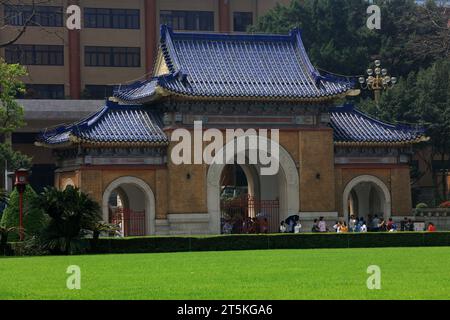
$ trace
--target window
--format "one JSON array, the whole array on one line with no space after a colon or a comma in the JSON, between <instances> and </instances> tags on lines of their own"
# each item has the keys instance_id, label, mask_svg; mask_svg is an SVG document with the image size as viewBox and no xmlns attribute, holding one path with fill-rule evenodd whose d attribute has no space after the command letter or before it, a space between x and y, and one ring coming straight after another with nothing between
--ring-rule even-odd
<instances>
[{"instance_id":1,"label":"window","mask_svg":"<svg viewBox=\"0 0 450 320\"><path fill-rule=\"evenodd\" d=\"M34 143L37 139L38 134L30 132L13 132L11 136L11 140L12 144L34 144Z\"/></svg>"},{"instance_id":2,"label":"window","mask_svg":"<svg viewBox=\"0 0 450 320\"><path fill-rule=\"evenodd\" d=\"M210 31L214 31L214 16L213 12L205 11L160 11L160 19L161 23L171 26L174 30L187 30Z\"/></svg>"},{"instance_id":3,"label":"window","mask_svg":"<svg viewBox=\"0 0 450 320\"><path fill-rule=\"evenodd\" d=\"M92 99L102 99L110 97L114 94L113 93L114 86L106 85L86 85L85 88L85 92L84 94L85 98Z\"/></svg>"},{"instance_id":4,"label":"window","mask_svg":"<svg viewBox=\"0 0 450 320\"><path fill-rule=\"evenodd\" d=\"M61 45L12 45L5 48L5 58L8 63L19 63L23 65L56 65L60 66L64 65L64 47Z\"/></svg>"},{"instance_id":5,"label":"window","mask_svg":"<svg viewBox=\"0 0 450 320\"><path fill-rule=\"evenodd\" d=\"M90 46L86 46L85 49L85 66L112 67L140 67L140 47L108 47Z\"/></svg>"},{"instance_id":6,"label":"window","mask_svg":"<svg viewBox=\"0 0 450 320\"><path fill-rule=\"evenodd\" d=\"M245 32L247 29L247 27L253 24L253 13L251 12L233 12L233 17L234 31L239 32Z\"/></svg>"},{"instance_id":7,"label":"window","mask_svg":"<svg viewBox=\"0 0 450 320\"><path fill-rule=\"evenodd\" d=\"M140 29L140 11L137 9L118 9L96 8L84 8L84 26L87 28L103 28L126 29Z\"/></svg>"},{"instance_id":8,"label":"window","mask_svg":"<svg viewBox=\"0 0 450 320\"><path fill-rule=\"evenodd\" d=\"M17 97L19 99L65 99L64 88L64 84L26 84L26 93L22 94Z\"/></svg>"},{"instance_id":9,"label":"window","mask_svg":"<svg viewBox=\"0 0 450 320\"><path fill-rule=\"evenodd\" d=\"M29 5L5 5L4 8L5 24L10 25L18 26L22 26L31 18L29 25L33 26L58 27L63 27L63 20L62 7L56 6L35 6L34 9L35 11L33 16L33 7Z\"/></svg>"}]
</instances>

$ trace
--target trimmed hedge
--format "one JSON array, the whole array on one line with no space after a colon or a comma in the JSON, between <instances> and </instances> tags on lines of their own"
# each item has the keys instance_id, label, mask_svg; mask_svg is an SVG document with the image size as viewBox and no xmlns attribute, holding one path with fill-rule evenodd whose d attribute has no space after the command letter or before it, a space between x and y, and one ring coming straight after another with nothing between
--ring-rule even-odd
<instances>
[{"instance_id":1,"label":"trimmed hedge","mask_svg":"<svg viewBox=\"0 0 450 320\"><path fill-rule=\"evenodd\" d=\"M170 236L115 238L100 238L95 244L91 239L91 248L90 253L145 253L168 252L204 251L243 250L272 249L306 249L329 248L360 248L383 247L409 247L432 246L450 246L450 232L407 232L385 233L322 233L284 234L233 235L203 236Z\"/></svg>"}]
</instances>

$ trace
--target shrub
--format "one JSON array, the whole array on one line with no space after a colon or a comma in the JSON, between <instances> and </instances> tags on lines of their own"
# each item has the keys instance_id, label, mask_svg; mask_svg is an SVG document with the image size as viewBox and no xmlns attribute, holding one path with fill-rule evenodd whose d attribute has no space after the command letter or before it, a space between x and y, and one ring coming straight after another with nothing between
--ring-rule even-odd
<instances>
[{"instance_id":1,"label":"shrub","mask_svg":"<svg viewBox=\"0 0 450 320\"><path fill-rule=\"evenodd\" d=\"M31 186L27 185L23 197L23 223L25 238L31 237L40 233L45 225L45 216L43 211L33 205L33 204L37 197L36 193ZM1 220L0 225L5 228L16 228L9 233L9 241L17 241L19 238L19 193L16 188L11 193L8 205L5 209Z\"/></svg>"},{"instance_id":2,"label":"shrub","mask_svg":"<svg viewBox=\"0 0 450 320\"><path fill-rule=\"evenodd\" d=\"M92 253L143 253L166 252L201 251L245 250L268 249L301 249L336 248L393 247L432 246L450 246L450 232L397 232L393 233L383 232L375 233L313 233L291 234L225 235L194 237L196 236L171 236L149 237L111 238L99 238Z\"/></svg>"},{"instance_id":3,"label":"shrub","mask_svg":"<svg viewBox=\"0 0 450 320\"><path fill-rule=\"evenodd\" d=\"M428 205L425 203L419 203L416 205L416 209L419 209L428 208Z\"/></svg>"}]
</instances>

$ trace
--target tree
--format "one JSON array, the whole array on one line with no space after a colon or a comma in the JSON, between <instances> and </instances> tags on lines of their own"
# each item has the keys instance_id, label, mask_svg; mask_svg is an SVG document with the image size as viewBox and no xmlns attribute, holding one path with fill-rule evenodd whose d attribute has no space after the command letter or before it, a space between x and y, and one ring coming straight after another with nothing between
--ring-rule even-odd
<instances>
[{"instance_id":1,"label":"tree","mask_svg":"<svg viewBox=\"0 0 450 320\"><path fill-rule=\"evenodd\" d=\"M90 199L88 195L82 192L77 188L69 186L65 190L61 191L53 187L44 189L37 199L34 205L44 211L49 216L49 222L41 234L41 242L44 248L54 253L71 254L85 250L85 244L82 240L83 235L88 231L93 231L98 229L98 223L101 219L100 212L100 207L97 202Z\"/></svg>"},{"instance_id":2,"label":"tree","mask_svg":"<svg viewBox=\"0 0 450 320\"><path fill-rule=\"evenodd\" d=\"M37 197L37 194L28 184L23 195L23 218L25 239L39 234L42 230L45 224L45 219L43 211L37 208L32 205ZM10 195L8 205L4 211L0 224L1 227L6 228L14 228L14 232L10 232L9 241L17 241L19 238L19 194L16 188Z\"/></svg>"},{"instance_id":3,"label":"tree","mask_svg":"<svg viewBox=\"0 0 450 320\"><path fill-rule=\"evenodd\" d=\"M424 162L432 175L435 187L435 197L439 200L445 200L447 195L445 175L441 176L443 180L439 182L434 160L439 158L443 167L450 168L450 162L448 158L450 154L450 60L442 60L435 63L430 67L408 75L408 77L400 79L397 85L382 95L378 109L372 100L366 100L359 105L363 110L389 122L400 122L417 124L424 128L426 134L431 140L425 145L429 148L423 148L416 153Z\"/></svg>"},{"instance_id":4,"label":"tree","mask_svg":"<svg viewBox=\"0 0 450 320\"><path fill-rule=\"evenodd\" d=\"M263 16L259 18L254 26L248 30L252 32L279 33L285 33L294 28L300 28L302 32L302 38L313 64L322 69L338 74L355 76L362 74L370 62L375 59L382 59L385 66L389 67L390 71L397 76L406 76L411 71L417 71L421 68L429 67L437 58L449 57L449 29L443 26L446 16L441 7L428 3L426 7L416 5L415 0L380 0L375 3L381 7L381 30L369 30L366 25L368 2L363 0L294 0L287 6L278 5Z\"/></svg>"},{"instance_id":5,"label":"tree","mask_svg":"<svg viewBox=\"0 0 450 320\"><path fill-rule=\"evenodd\" d=\"M8 138L13 131L24 125L23 117L24 115L23 107L19 104L15 98L17 94L25 92L24 86L20 78L26 75L25 69L21 66L17 64L7 64L0 57L0 168L3 172L6 164L10 170L14 170L20 167L30 167L30 158L18 152L12 150L12 148Z\"/></svg>"}]
</instances>

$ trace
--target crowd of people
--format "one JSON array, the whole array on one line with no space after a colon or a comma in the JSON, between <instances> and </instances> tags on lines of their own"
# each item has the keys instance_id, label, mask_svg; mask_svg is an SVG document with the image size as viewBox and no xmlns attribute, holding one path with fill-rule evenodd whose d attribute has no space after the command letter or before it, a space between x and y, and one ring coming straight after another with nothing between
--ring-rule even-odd
<instances>
[{"instance_id":1,"label":"crowd of people","mask_svg":"<svg viewBox=\"0 0 450 320\"><path fill-rule=\"evenodd\" d=\"M351 215L348 222L340 220L335 222L331 230L328 226L324 218L314 219L311 232L335 232L339 233L354 232L385 232L408 231L415 231L414 222L406 217L400 222L400 226L390 218L386 221L383 217L378 217L378 215L369 215L367 223L363 217L356 217L355 215ZM285 220L281 221L279 232L283 233L287 232L294 233L299 233L301 229L301 223L298 215L294 215ZM433 232L436 231L435 225L430 221L426 227L425 231Z\"/></svg>"},{"instance_id":2,"label":"crowd of people","mask_svg":"<svg viewBox=\"0 0 450 320\"><path fill-rule=\"evenodd\" d=\"M399 223L395 222L392 218L385 219L376 215L369 215L367 221L362 217L358 217L351 215L348 221L338 220L330 228L324 218L314 219L311 230L304 230L307 232L334 232L338 233L355 232L361 233L370 232L385 232L408 231L417 231L412 220L406 217ZM222 234L256 234L269 232L269 222L267 217L257 215L257 217L248 217L244 218L237 216L232 219L224 219L222 222ZM279 232L284 233L299 233L303 230L299 215L293 215L280 222ZM437 229L431 221L426 226L425 231L433 232Z\"/></svg>"},{"instance_id":3,"label":"crowd of people","mask_svg":"<svg viewBox=\"0 0 450 320\"><path fill-rule=\"evenodd\" d=\"M228 219L223 222L222 227L222 232L225 234L251 234L264 233L268 233L269 229L269 223L267 217L249 217L243 218L239 216L233 219Z\"/></svg>"}]
</instances>

